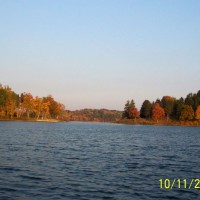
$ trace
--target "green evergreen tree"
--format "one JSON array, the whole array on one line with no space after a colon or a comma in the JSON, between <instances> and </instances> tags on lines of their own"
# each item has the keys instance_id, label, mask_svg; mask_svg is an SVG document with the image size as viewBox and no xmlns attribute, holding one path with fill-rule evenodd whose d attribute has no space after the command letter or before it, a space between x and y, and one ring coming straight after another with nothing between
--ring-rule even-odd
<instances>
[{"instance_id":1,"label":"green evergreen tree","mask_svg":"<svg viewBox=\"0 0 200 200\"><path fill-rule=\"evenodd\" d=\"M197 95L200 99L200 89L197 93Z\"/></svg>"},{"instance_id":2,"label":"green evergreen tree","mask_svg":"<svg viewBox=\"0 0 200 200\"><path fill-rule=\"evenodd\" d=\"M188 105L192 106L193 110L197 110L196 109L198 105L198 96L195 94L190 93L186 96L185 100L185 104Z\"/></svg>"},{"instance_id":3,"label":"green evergreen tree","mask_svg":"<svg viewBox=\"0 0 200 200\"><path fill-rule=\"evenodd\" d=\"M135 108L135 103L133 99L130 101L129 110L131 108Z\"/></svg>"},{"instance_id":4,"label":"green evergreen tree","mask_svg":"<svg viewBox=\"0 0 200 200\"><path fill-rule=\"evenodd\" d=\"M178 100L177 99L174 106L173 117L178 120L180 118L182 107L184 104L184 100L182 97Z\"/></svg>"},{"instance_id":5,"label":"green evergreen tree","mask_svg":"<svg viewBox=\"0 0 200 200\"><path fill-rule=\"evenodd\" d=\"M128 118L129 114L129 110L130 102L128 99L127 102L126 102L122 116L123 119Z\"/></svg>"},{"instance_id":6,"label":"green evergreen tree","mask_svg":"<svg viewBox=\"0 0 200 200\"><path fill-rule=\"evenodd\" d=\"M156 99L155 103L158 103L161 107L161 101L158 97L158 99ZM153 103L154 103L154 102L153 101Z\"/></svg>"},{"instance_id":7,"label":"green evergreen tree","mask_svg":"<svg viewBox=\"0 0 200 200\"><path fill-rule=\"evenodd\" d=\"M150 101L149 100L145 100L142 105L140 112L140 117L144 118L149 119L151 115L151 111L152 105Z\"/></svg>"}]
</instances>

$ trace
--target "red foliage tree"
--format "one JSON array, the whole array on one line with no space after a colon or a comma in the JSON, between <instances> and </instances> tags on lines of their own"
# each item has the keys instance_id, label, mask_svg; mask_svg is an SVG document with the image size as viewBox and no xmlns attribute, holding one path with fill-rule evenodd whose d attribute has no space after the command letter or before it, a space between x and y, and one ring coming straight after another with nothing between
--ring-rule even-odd
<instances>
[{"instance_id":1,"label":"red foliage tree","mask_svg":"<svg viewBox=\"0 0 200 200\"><path fill-rule=\"evenodd\" d=\"M136 109L138 108L133 107L129 109L129 114L130 118L134 118L135 119L139 117L140 116L140 112Z\"/></svg>"},{"instance_id":2,"label":"red foliage tree","mask_svg":"<svg viewBox=\"0 0 200 200\"><path fill-rule=\"evenodd\" d=\"M155 103L152 107L152 119L158 122L158 120L162 119L165 115L165 112L163 108L157 103Z\"/></svg>"}]
</instances>

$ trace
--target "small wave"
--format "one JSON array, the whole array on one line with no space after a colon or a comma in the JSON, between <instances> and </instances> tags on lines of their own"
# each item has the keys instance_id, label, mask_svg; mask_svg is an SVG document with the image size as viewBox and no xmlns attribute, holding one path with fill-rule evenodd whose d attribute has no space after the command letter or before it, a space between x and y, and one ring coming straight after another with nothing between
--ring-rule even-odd
<instances>
[{"instance_id":1,"label":"small wave","mask_svg":"<svg viewBox=\"0 0 200 200\"><path fill-rule=\"evenodd\" d=\"M1 192L2 191L11 192L16 192L17 190L13 188L4 187L0 187Z\"/></svg>"},{"instance_id":2,"label":"small wave","mask_svg":"<svg viewBox=\"0 0 200 200\"><path fill-rule=\"evenodd\" d=\"M9 166L7 167L5 166L1 167L0 165L0 170L11 171L21 171L21 169L15 167L11 167Z\"/></svg>"},{"instance_id":3,"label":"small wave","mask_svg":"<svg viewBox=\"0 0 200 200\"><path fill-rule=\"evenodd\" d=\"M44 178L35 176L21 175L20 176L21 178L25 179L36 180L40 180L38 181L44 180Z\"/></svg>"}]
</instances>

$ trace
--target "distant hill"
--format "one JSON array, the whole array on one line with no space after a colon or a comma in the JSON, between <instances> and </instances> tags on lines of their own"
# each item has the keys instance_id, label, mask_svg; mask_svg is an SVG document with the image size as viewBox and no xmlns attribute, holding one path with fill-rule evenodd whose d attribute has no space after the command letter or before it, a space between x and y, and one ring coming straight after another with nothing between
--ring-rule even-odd
<instances>
[{"instance_id":1,"label":"distant hill","mask_svg":"<svg viewBox=\"0 0 200 200\"><path fill-rule=\"evenodd\" d=\"M122 115L122 111L113 110L103 109L80 109L82 110L69 111L71 110L66 110L66 114L65 116L67 120L72 121L88 121L105 122L113 122L117 120L121 119Z\"/></svg>"}]
</instances>

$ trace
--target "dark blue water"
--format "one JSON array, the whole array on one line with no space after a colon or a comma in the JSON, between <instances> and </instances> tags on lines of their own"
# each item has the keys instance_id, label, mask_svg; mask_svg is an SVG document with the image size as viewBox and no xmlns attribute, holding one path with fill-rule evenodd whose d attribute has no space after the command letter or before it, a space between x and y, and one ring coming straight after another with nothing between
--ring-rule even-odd
<instances>
[{"instance_id":1,"label":"dark blue water","mask_svg":"<svg viewBox=\"0 0 200 200\"><path fill-rule=\"evenodd\" d=\"M176 178L185 179L200 178L200 128L188 127L172 127L138 126L96 123L50 123L16 122L0 122L0 199L4 200L11 199L23 200L27 199L31 200L72 199L82 200L95 199L110 199L123 200L130 199L137 200L166 199L189 200L200 199L200 189L195 189L175 188L170 190L164 189L160 189L159 179L171 179Z\"/></svg>"}]
</instances>

